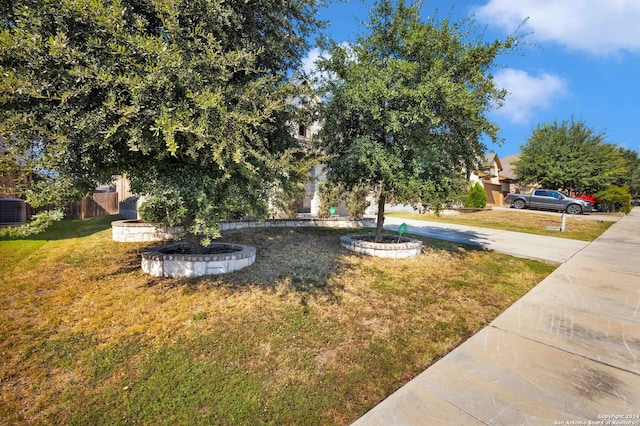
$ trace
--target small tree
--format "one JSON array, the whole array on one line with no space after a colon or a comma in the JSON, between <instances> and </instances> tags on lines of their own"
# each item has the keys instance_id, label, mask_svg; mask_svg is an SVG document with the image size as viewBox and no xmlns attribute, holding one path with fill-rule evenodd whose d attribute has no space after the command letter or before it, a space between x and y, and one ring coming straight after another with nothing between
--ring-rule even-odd
<instances>
[{"instance_id":1,"label":"small tree","mask_svg":"<svg viewBox=\"0 0 640 426\"><path fill-rule=\"evenodd\" d=\"M485 190L481 184L477 182L469 188L466 195L463 200L464 207L475 208L483 208L486 206L488 198Z\"/></svg>"},{"instance_id":2,"label":"small tree","mask_svg":"<svg viewBox=\"0 0 640 426\"><path fill-rule=\"evenodd\" d=\"M618 210L627 214L630 213L632 208L631 203L631 196L627 187L610 186L604 190L597 192L594 197L602 201L604 207L604 211L614 211Z\"/></svg>"},{"instance_id":3,"label":"small tree","mask_svg":"<svg viewBox=\"0 0 640 426\"><path fill-rule=\"evenodd\" d=\"M344 185L347 191L364 182L376 195L378 210L376 241L382 241L385 203L389 200L410 204L428 204L436 210L458 190L458 176L462 170L473 169L486 148L480 141L483 134L497 142L498 127L487 119L487 112L504 99L507 92L496 86L490 72L497 57L515 47L516 37L485 43L472 33L477 29L471 21L452 22L430 18L425 22L420 17L420 3L407 5L404 0L378 0L371 12L366 32L357 38L356 42L348 46L334 42L322 43L328 55L318 61L320 96L325 102L320 106L324 124L317 140L318 145L328 156L329 178Z\"/></svg>"}]
</instances>

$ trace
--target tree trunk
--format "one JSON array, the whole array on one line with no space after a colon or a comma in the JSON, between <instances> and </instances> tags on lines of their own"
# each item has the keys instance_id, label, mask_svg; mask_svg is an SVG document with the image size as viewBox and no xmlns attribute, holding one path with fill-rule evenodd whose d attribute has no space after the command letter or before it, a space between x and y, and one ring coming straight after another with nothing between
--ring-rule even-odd
<instances>
[{"instance_id":1,"label":"tree trunk","mask_svg":"<svg viewBox=\"0 0 640 426\"><path fill-rule=\"evenodd\" d=\"M383 235L384 215L384 211L386 200L386 196L382 193L379 194L378 201L377 226L376 227L376 237L375 241L378 243L383 243Z\"/></svg>"},{"instance_id":2,"label":"tree trunk","mask_svg":"<svg viewBox=\"0 0 640 426\"><path fill-rule=\"evenodd\" d=\"M185 233L183 237L186 242L188 242L193 254L206 254L206 249L202 243L202 236L192 232L193 224L195 220L193 217L188 217L183 220L183 225Z\"/></svg>"},{"instance_id":3,"label":"tree trunk","mask_svg":"<svg viewBox=\"0 0 640 426\"><path fill-rule=\"evenodd\" d=\"M201 236L191 233L193 232L188 232L185 236L185 240L188 242L193 254L206 254L206 247L202 245L202 240Z\"/></svg>"}]
</instances>

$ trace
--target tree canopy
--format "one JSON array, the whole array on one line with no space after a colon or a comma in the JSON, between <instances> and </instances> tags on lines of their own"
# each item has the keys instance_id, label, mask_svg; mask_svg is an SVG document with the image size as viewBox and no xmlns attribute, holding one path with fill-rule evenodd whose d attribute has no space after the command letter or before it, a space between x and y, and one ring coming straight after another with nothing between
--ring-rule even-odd
<instances>
[{"instance_id":1,"label":"tree canopy","mask_svg":"<svg viewBox=\"0 0 640 426\"><path fill-rule=\"evenodd\" d=\"M519 160L515 164L515 172L521 182L538 184L546 188L573 191L580 193L594 193L614 184L621 184L629 174L633 155L628 153L626 159L620 150L605 141L604 133L598 133L581 121L572 121L555 122L539 125L533 132L526 144L522 146Z\"/></svg>"},{"instance_id":2,"label":"tree canopy","mask_svg":"<svg viewBox=\"0 0 640 426\"><path fill-rule=\"evenodd\" d=\"M637 152L635 151L623 148L619 148L618 151L626 165L627 171L624 175L619 177L613 184L620 187L625 186L628 188L629 192L632 197L640 197L640 159Z\"/></svg>"},{"instance_id":3,"label":"tree canopy","mask_svg":"<svg viewBox=\"0 0 640 426\"><path fill-rule=\"evenodd\" d=\"M368 185L378 193L378 239L381 239L385 202L392 200L405 203L428 203L437 208L459 189L457 183L464 171L474 168L486 149L481 140L482 134L498 141L498 127L487 118L488 111L502 102L507 92L495 85L490 73L497 57L515 49L517 37L485 42L477 36L475 23L468 19L457 22L432 18L423 21L420 15L420 3L408 4L401 0L378 0L371 12L365 31L350 46L327 40L323 44L326 54L318 61L320 96L324 101L322 108L323 127L319 134L318 145L328 156L329 178L350 188L362 184Z\"/></svg>"},{"instance_id":4,"label":"tree canopy","mask_svg":"<svg viewBox=\"0 0 640 426\"><path fill-rule=\"evenodd\" d=\"M176 219L194 230L214 230L217 220L236 214L264 215L269 193L274 187L285 188L297 175L296 162L300 154L289 128L294 112L291 101L303 87L294 83L292 74L308 47L308 37L322 26L315 18L317 0L286 2L271 0L17 0L1 10L0 21L0 135L33 152L40 167L50 171L50 175L65 178L74 189L84 193L122 173L128 175L134 192L168 198L183 214Z\"/></svg>"}]
</instances>

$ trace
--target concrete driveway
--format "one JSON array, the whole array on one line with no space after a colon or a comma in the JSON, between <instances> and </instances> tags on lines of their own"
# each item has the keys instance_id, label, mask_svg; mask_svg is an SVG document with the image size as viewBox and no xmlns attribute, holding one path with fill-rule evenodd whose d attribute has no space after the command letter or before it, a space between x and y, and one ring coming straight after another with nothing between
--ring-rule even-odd
<instances>
[{"instance_id":1,"label":"concrete driveway","mask_svg":"<svg viewBox=\"0 0 640 426\"><path fill-rule=\"evenodd\" d=\"M454 224L386 217L384 229L396 231L401 223L407 223L407 233L470 245L497 252L556 264L560 264L565 262L589 244L588 242L508 231L485 228L472 227Z\"/></svg>"}]
</instances>

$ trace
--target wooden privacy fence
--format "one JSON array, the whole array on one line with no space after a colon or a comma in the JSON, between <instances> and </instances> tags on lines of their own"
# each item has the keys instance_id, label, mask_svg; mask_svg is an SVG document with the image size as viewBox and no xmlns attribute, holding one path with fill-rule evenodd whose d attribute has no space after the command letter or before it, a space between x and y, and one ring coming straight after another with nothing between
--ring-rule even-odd
<instances>
[{"instance_id":1,"label":"wooden privacy fence","mask_svg":"<svg viewBox=\"0 0 640 426\"><path fill-rule=\"evenodd\" d=\"M106 192L104 193L95 193L91 196L85 196L82 200L71 203L65 208L65 219L83 219L105 215L118 214L118 194L115 192Z\"/></svg>"},{"instance_id":2,"label":"wooden privacy fence","mask_svg":"<svg viewBox=\"0 0 640 426\"><path fill-rule=\"evenodd\" d=\"M91 196L86 196L79 201L75 201L67 204L64 209L64 219L83 219L105 215L118 214L119 210L118 194L115 191L110 193L95 193ZM33 215L54 209L55 205L48 205L35 208L27 204L27 220L31 219Z\"/></svg>"}]
</instances>

